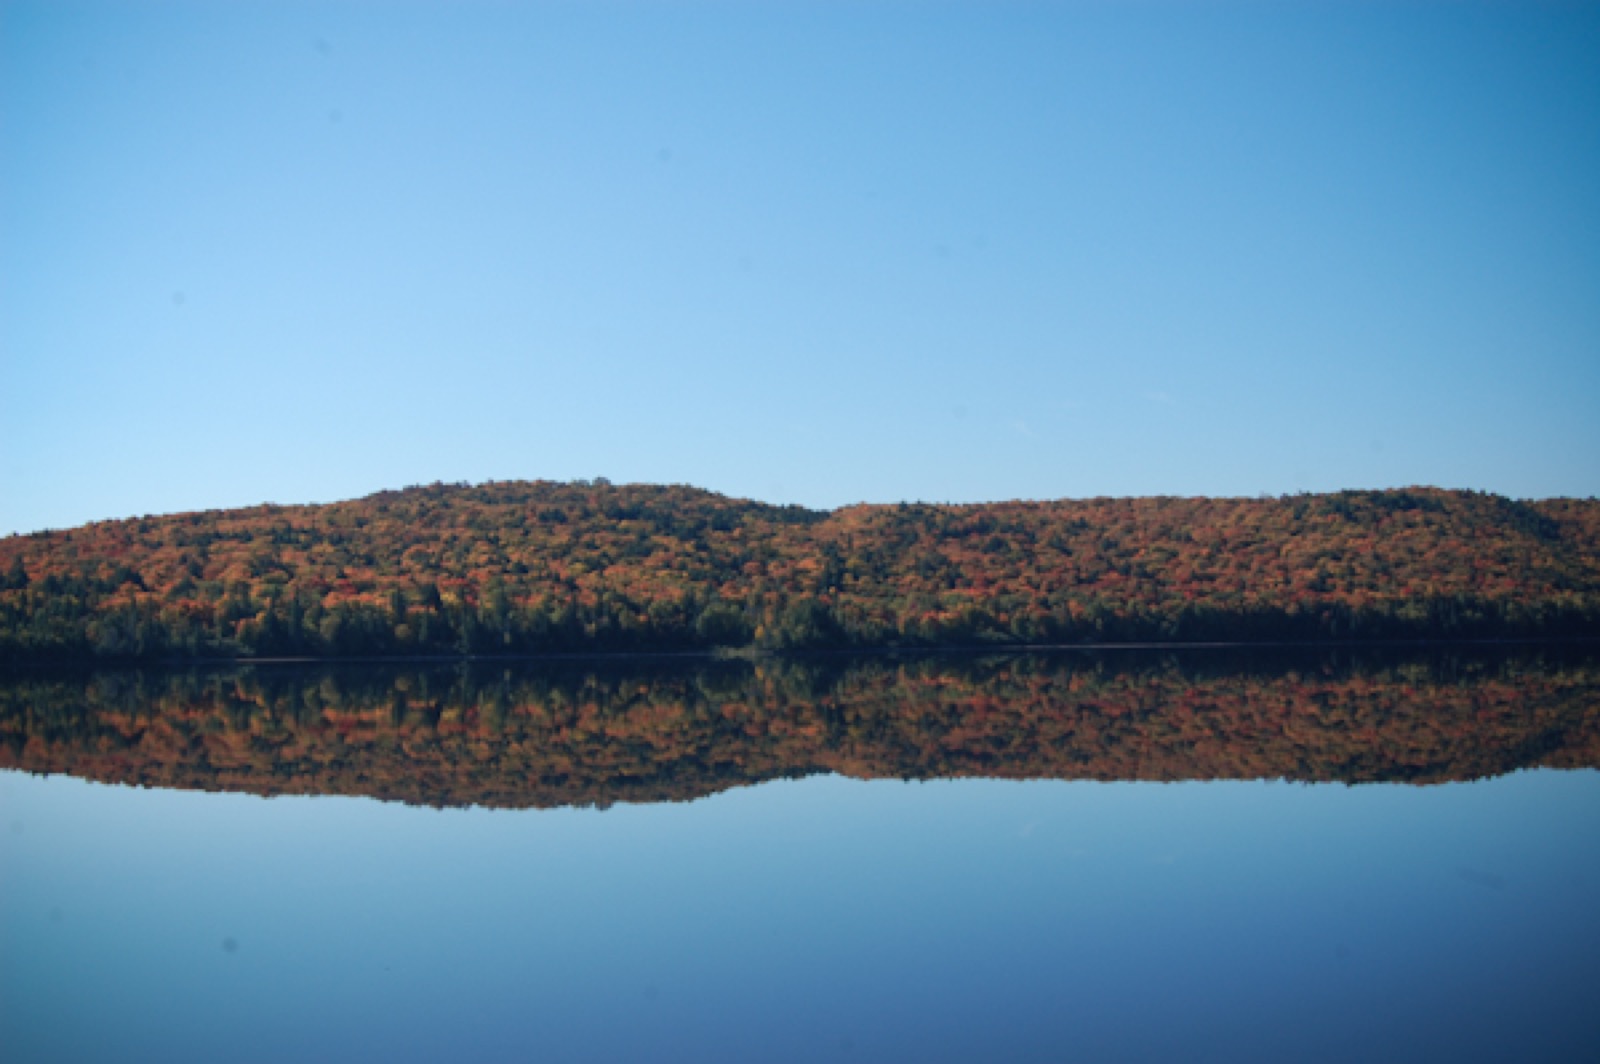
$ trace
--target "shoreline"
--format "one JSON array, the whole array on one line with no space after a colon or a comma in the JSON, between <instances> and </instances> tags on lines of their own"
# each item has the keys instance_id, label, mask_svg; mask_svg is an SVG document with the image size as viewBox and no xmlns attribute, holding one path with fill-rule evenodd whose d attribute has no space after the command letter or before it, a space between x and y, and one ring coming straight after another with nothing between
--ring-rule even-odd
<instances>
[{"instance_id":1,"label":"shoreline","mask_svg":"<svg viewBox=\"0 0 1600 1064\"><path fill-rule=\"evenodd\" d=\"M1428 638L1369 640L1309 640L1157 642L956 644L940 646L874 646L765 650L750 648L666 651L566 651L546 653L491 655L316 656L281 657L213 656L141 660L88 658L0 662L0 676L13 672L159 669L236 668L243 666L296 667L312 666L487 665L527 665L590 662L690 662L717 663L860 658L904 658L1116 652L1120 653L1202 651L1427 650L1457 648L1487 650L1538 647L1587 647L1600 649L1600 636L1567 636L1561 637Z\"/></svg>"}]
</instances>

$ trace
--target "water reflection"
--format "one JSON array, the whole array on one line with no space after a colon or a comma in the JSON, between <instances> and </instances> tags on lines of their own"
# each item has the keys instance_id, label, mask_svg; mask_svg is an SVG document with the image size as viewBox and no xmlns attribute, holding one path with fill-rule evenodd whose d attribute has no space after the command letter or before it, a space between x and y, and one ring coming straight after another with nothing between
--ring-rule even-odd
<instances>
[{"instance_id":1,"label":"water reflection","mask_svg":"<svg viewBox=\"0 0 1600 1064\"><path fill-rule=\"evenodd\" d=\"M97 781L260 794L344 794L439 806L543 807L688 800L759 781L829 772L864 779L959 778L1142 780L1282 779L1308 781L1431 783L1491 776L1526 767L1600 766L1600 665L1589 650L1492 654L1370 655L1082 655L694 663L578 663L505 666L257 668L16 677L0 685L0 768L73 775Z\"/></svg>"}]
</instances>

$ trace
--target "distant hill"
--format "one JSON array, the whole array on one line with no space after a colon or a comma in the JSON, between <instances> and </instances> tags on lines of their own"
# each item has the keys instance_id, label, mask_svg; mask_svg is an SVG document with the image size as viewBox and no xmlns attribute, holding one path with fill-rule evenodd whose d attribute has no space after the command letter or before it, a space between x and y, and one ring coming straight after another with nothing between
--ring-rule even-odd
<instances>
[{"instance_id":1,"label":"distant hill","mask_svg":"<svg viewBox=\"0 0 1600 1064\"><path fill-rule=\"evenodd\" d=\"M1517 501L1486 494L1425 489L1248 499L1156 498L948 505L860 505L829 512L759 504L681 486L615 485L598 482L421 486L323 506L270 506L115 521L0 540L0 661L262 656L474 655L744 648L770 649L1150 641L1242 641L1600 635L1600 501Z\"/></svg>"}]
</instances>

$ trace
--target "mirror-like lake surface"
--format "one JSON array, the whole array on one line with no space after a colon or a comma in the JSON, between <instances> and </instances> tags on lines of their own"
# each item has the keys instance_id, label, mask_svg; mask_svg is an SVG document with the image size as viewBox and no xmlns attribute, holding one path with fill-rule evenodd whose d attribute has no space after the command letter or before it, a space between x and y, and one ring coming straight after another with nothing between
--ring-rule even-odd
<instances>
[{"instance_id":1,"label":"mirror-like lake surface","mask_svg":"<svg viewBox=\"0 0 1600 1064\"><path fill-rule=\"evenodd\" d=\"M1487 655L1079 655L905 660L224 669L0 677L0 1056L7 1060L932 1060L1568 1060L1600 1058L1600 662L1590 652L1545 650Z\"/></svg>"}]
</instances>

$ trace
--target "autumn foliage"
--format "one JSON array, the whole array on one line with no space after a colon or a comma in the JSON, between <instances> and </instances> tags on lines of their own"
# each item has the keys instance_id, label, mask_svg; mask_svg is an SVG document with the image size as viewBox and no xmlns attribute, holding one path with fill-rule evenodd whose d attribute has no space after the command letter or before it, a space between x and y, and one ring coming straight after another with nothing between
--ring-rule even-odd
<instances>
[{"instance_id":1,"label":"autumn foliage","mask_svg":"<svg viewBox=\"0 0 1600 1064\"><path fill-rule=\"evenodd\" d=\"M826 513L732 499L695 489L596 482L419 487L328 506L273 506L115 521L0 540L0 660L143 660L199 657L488 655L588 651L982 645L1136 641L1297 640L1600 635L1600 501L1515 501L1492 495L1424 489L1251 499L1158 498L950 505L860 505Z\"/></svg>"}]
</instances>

